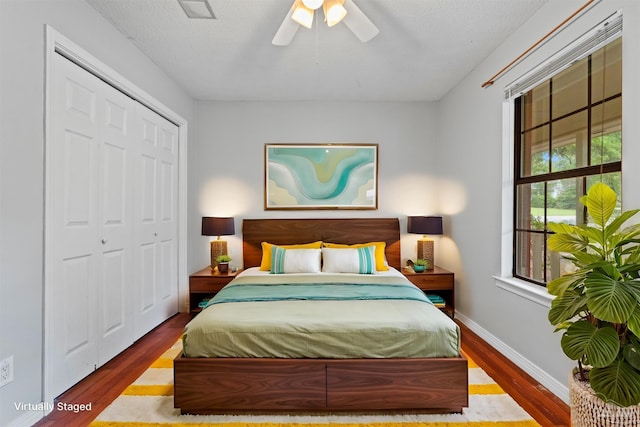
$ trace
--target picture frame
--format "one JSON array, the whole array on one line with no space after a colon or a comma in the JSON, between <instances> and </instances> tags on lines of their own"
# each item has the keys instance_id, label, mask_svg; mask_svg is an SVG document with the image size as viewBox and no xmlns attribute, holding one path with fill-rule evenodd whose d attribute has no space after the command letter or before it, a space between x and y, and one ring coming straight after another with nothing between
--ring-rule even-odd
<instances>
[{"instance_id":1,"label":"picture frame","mask_svg":"<svg viewBox=\"0 0 640 427\"><path fill-rule=\"evenodd\" d=\"M378 144L321 143L319 144L265 144L264 206L265 210L305 210L328 209L373 210L378 209Z\"/></svg>"}]
</instances>

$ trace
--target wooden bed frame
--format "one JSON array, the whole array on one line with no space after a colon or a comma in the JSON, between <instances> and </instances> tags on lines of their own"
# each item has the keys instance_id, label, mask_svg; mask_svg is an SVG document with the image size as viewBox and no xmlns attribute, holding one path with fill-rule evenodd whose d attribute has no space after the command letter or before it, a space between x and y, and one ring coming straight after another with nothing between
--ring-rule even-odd
<instances>
[{"instance_id":1,"label":"wooden bed frame","mask_svg":"<svg viewBox=\"0 0 640 427\"><path fill-rule=\"evenodd\" d=\"M468 372L467 361L463 356L456 358L348 359L188 358L179 356L174 360L174 407L180 408L181 413L204 414L243 412L302 411L390 411L461 412L468 404ZM401 270L399 222L397 218L357 219L247 219L243 221L243 252L244 268L259 266L262 257L261 242L265 241L275 244L305 243L315 241L351 244L373 241L385 241L388 264Z\"/></svg>"}]
</instances>

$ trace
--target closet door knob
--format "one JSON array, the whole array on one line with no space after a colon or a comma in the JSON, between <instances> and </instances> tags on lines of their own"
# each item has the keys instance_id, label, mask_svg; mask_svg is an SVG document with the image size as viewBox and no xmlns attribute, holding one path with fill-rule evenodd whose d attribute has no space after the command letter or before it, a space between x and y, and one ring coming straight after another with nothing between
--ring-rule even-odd
<instances>
[{"instance_id":1,"label":"closet door knob","mask_svg":"<svg viewBox=\"0 0 640 427\"><path fill-rule=\"evenodd\" d=\"M102 239L101 241L102 245L104 245L108 242L107 241L106 239Z\"/></svg>"}]
</instances>

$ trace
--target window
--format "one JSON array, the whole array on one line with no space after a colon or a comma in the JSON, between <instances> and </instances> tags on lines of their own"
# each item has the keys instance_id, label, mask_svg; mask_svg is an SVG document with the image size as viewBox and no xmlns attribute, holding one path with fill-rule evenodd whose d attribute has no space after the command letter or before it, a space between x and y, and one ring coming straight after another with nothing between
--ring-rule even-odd
<instances>
[{"instance_id":1,"label":"window","mask_svg":"<svg viewBox=\"0 0 640 427\"><path fill-rule=\"evenodd\" d=\"M548 222L587 223L586 212L579 200L593 183L602 180L621 195L622 59L622 38L618 37L566 67L561 71L514 98L514 138L515 142L513 268L513 276L544 285L573 266L556 253L549 252L547 248L549 233L546 226Z\"/></svg>"}]
</instances>

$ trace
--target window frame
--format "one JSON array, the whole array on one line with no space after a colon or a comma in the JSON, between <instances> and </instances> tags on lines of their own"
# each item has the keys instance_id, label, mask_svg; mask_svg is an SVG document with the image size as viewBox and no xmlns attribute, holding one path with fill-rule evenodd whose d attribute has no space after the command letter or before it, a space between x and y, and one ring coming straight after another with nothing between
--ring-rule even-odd
<instances>
[{"instance_id":1,"label":"window frame","mask_svg":"<svg viewBox=\"0 0 640 427\"><path fill-rule=\"evenodd\" d=\"M503 214L510 212L509 216L503 219L503 224L512 229L507 238L503 240L503 264L501 276L496 278L507 282L520 280L536 288L546 288L546 283L517 273L518 259L517 249L518 233L524 228L518 227L518 185L536 182L545 182L545 210L547 205L546 183L562 179L582 177L583 187L589 176L621 171L622 160L601 164L591 165L592 125L590 110L621 96L621 93L593 102L589 96L588 105L556 118L549 117L547 124L557 121L583 110L589 111L586 128L588 132L587 141L588 165L566 170L554 172L550 169L548 173L523 177L521 173L522 169L521 143L521 120L522 96L533 88L552 78L582 59L589 57L599 49L611 43L622 36L622 11L617 11L585 34L507 86L504 94L505 104L505 135L510 146L504 145L505 164L510 164L509 170L504 170L512 184L503 190ZM551 232L546 229L546 215L544 226L539 232L546 239ZM589 91L592 76L591 59L589 59L588 69ZM546 240L543 248L545 260L547 255ZM553 149L553 139L549 138L549 149ZM549 94L549 103L553 102Z\"/></svg>"}]
</instances>

